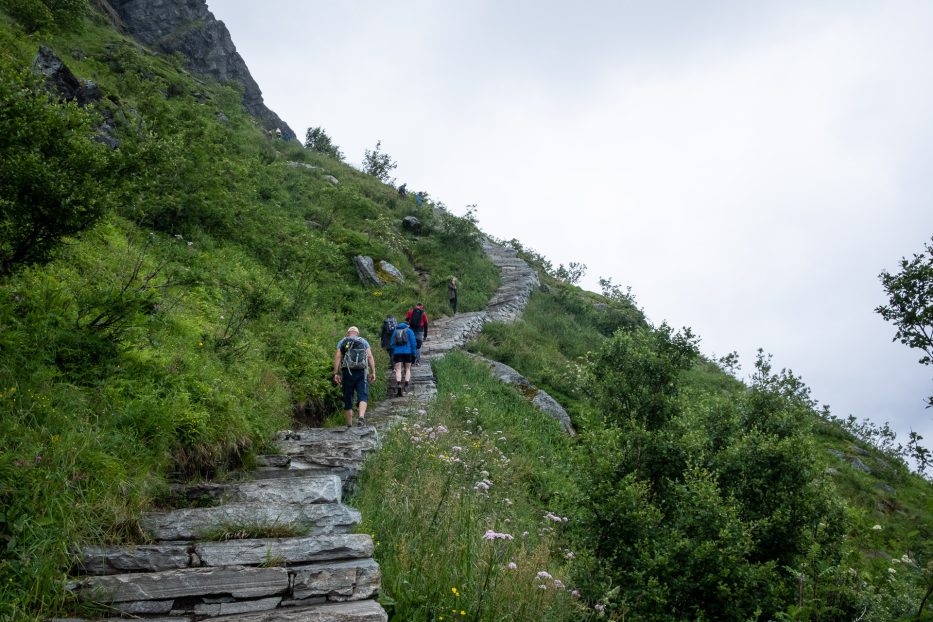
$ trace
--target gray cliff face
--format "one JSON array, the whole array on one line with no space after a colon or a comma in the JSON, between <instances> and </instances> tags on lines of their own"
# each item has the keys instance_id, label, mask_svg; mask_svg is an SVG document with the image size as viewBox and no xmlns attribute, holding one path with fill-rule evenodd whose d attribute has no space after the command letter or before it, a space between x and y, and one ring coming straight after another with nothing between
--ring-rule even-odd
<instances>
[{"instance_id":1,"label":"gray cliff face","mask_svg":"<svg viewBox=\"0 0 933 622\"><path fill-rule=\"evenodd\" d=\"M260 88L252 77L246 64L236 49L229 32L223 22L216 19L207 6L206 0L109 0L109 3L119 16L128 33L147 45L168 53L181 52L188 60L188 66L193 71L220 81L236 81L244 86L244 107L268 129L281 128L284 138L288 140L296 137L292 129L264 104Z\"/></svg>"}]
</instances>

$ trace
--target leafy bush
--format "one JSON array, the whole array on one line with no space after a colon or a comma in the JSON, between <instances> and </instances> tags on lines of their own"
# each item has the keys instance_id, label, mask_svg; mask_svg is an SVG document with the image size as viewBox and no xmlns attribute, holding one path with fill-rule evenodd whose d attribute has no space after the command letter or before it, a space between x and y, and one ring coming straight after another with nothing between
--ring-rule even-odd
<instances>
[{"instance_id":1,"label":"leafy bush","mask_svg":"<svg viewBox=\"0 0 933 622\"><path fill-rule=\"evenodd\" d=\"M344 156L338 147L333 143L331 138L326 133L322 127L315 127L313 128L308 128L304 145L307 149L326 155L338 160L343 160Z\"/></svg>"},{"instance_id":2,"label":"leafy bush","mask_svg":"<svg viewBox=\"0 0 933 622\"><path fill-rule=\"evenodd\" d=\"M21 23L26 30L31 32L55 28L62 30L70 30L75 29L81 25L87 11L87 0L2 0L0 6Z\"/></svg>"},{"instance_id":3,"label":"leafy bush","mask_svg":"<svg viewBox=\"0 0 933 622\"><path fill-rule=\"evenodd\" d=\"M397 163L393 161L390 155L381 151L381 141L377 141L374 151L365 150L362 170L366 173L385 183L391 183L395 181L390 176L391 172L397 167Z\"/></svg>"},{"instance_id":4,"label":"leafy bush","mask_svg":"<svg viewBox=\"0 0 933 622\"><path fill-rule=\"evenodd\" d=\"M112 205L113 199L110 190L110 159L107 147L91 140L93 118L74 104L55 101L25 72L16 70L6 59L0 59L0 150L4 155L0 160L0 275L6 275L23 266L47 261L64 238L89 228L97 222Z\"/></svg>"}]
</instances>

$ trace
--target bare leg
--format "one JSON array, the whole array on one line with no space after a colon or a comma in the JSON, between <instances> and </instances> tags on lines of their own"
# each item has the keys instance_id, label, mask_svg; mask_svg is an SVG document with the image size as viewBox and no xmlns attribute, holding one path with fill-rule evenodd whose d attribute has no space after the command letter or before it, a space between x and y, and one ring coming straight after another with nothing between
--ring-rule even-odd
<instances>
[{"instance_id":1,"label":"bare leg","mask_svg":"<svg viewBox=\"0 0 933 622\"><path fill-rule=\"evenodd\" d=\"M368 404L364 401L360 401L358 406L359 410L359 411L358 415L360 420L364 419Z\"/></svg>"},{"instance_id":2,"label":"bare leg","mask_svg":"<svg viewBox=\"0 0 933 622\"><path fill-rule=\"evenodd\" d=\"M402 376L402 362L396 362L394 368L394 372L395 376L396 384L401 384ZM410 367L410 364L406 364L406 365Z\"/></svg>"},{"instance_id":3,"label":"bare leg","mask_svg":"<svg viewBox=\"0 0 933 622\"><path fill-rule=\"evenodd\" d=\"M411 363L405 363L405 382L407 385L410 381L411 373Z\"/></svg>"},{"instance_id":4,"label":"bare leg","mask_svg":"<svg viewBox=\"0 0 933 622\"><path fill-rule=\"evenodd\" d=\"M346 409L344 411L346 423L347 427L352 425L352 420L353 410L351 409ZM363 408L360 409L363 410Z\"/></svg>"}]
</instances>

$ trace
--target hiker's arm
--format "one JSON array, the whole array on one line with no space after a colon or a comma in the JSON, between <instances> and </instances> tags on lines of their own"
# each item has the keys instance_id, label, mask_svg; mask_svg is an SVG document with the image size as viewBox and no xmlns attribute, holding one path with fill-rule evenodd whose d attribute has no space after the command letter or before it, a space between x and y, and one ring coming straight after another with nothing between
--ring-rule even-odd
<instances>
[{"instance_id":1,"label":"hiker's arm","mask_svg":"<svg viewBox=\"0 0 933 622\"><path fill-rule=\"evenodd\" d=\"M368 364L370 371L370 382L375 382L376 377L375 370L375 363L371 348L367 349L367 356Z\"/></svg>"},{"instance_id":2,"label":"hiker's arm","mask_svg":"<svg viewBox=\"0 0 933 622\"><path fill-rule=\"evenodd\" d=\"M342 357L339 347L335 353L334 363L333 368L333 378L336 383L339 384L341 383L341 378L339 372Z\"/></svg>"}]
</instances>

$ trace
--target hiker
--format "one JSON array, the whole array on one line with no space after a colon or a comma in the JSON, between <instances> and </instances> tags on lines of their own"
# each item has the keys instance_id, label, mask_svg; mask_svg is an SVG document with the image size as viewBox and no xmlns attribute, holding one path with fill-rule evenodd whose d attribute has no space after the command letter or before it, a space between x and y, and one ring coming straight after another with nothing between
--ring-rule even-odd
<instances>
[{"instance_id":1,"label":"hiker","mask_svg":"<svg viewBox=\"0 0 933 622\"><path fill-rule=\"evenodd\" d=\"M386 351L389 359L389 368L392 369L394 365L392 358L392 346L390 342L393 333L397 327L397 323L396 318L392 315L388 315L383 322L380 335L380 340L381 348Z\"/></svg>"},{"instance_id":2,"label":"hiker","mask_svg":"<svg viewBox=\"0 0 933 622\"><path fill-rule=\"evenodd\" d=\"M375 382L375 364L369 343L359 335L359 330L356 326L352 326L347 329L346 336L338 342L333 364L333 381L343 387L344 411L347 427L352 426L353 409L353 395L355 390L357 395L359 414L357 425L361 426L365 425L365 415L367 407L369 383Z\"/></svg>"},{"instance_id":3,"label":"hiker","mask_svg":"<svg viewBox=\"0 0 933 622\"><path fill-rule=\"evenodd\" d=\"M453 315L456 315L459 284L458 280L455 276L451 275L448 280L447 284L448 288L448 298Z\"/></svg>"},{"instance_id":4,"label":"hiker","mask_svg":"<svg viewBox=\"0 0 933 622\"><path fill-rule=\"evenodd\" d=\"M417 207L422 207L424 203L425 198L423 193L418 191L415 195L415 199Z\"/></svg>"},{"instance_id":5,"label":"hiker","mask_svg":"<svg viewBox=\"0 0 933 622\"><path fill-rule=\"evenodd\" d=\"M428 318L425 312L423 303L419 302L414 308L409 310L406 315L405 320L408 325L414 332L417 342L417 351L414 362L416 365L420 363L421 350L423 343L428 337Z\"/></svg>"},{"instance_id":6,"label":"hiker","mask_svg":"<svg viewBox=\"0 0 933 622\"><path fill-rule=\"evenodd\" d=\"M408 390L410 384L411 366L417 355L417 341L415 333L406 322L400 322L390 337L390 342L392 349L392 359L394 367L394 373L396 397L403 397L402 370L404 365L404 391Z\"/></svg>"},{"instance_id":7,"label":"hiker","mask_svg":"<svg viewBox=\"0 0 933 622\"><path fill-rule=\"evenodd\" d=\"M398 189L398 194L400 198L407 198L408 193L407 190L407 183L403 183Z\"/></svg>"}]
</instances>

